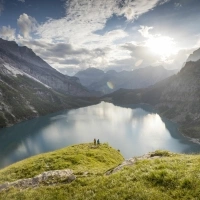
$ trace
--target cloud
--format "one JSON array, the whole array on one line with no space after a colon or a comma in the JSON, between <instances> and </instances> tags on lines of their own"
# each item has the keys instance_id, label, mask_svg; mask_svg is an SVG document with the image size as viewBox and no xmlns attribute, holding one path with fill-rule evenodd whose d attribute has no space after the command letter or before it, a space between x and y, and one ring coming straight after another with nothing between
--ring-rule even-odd
<instances>
[{"instance_id":1,"label":"cloud","mask_svg":"<svg viewBox=\"0 0 200 200\"><path fill-rule=\"evenodd\" d=\"M68 0L66 3L66 12L69 16L74 18L86 16L86 19L94 22L99 20L102 24L105 20L109 18L114 14L120 16L124 15L127 19L127 20L131 20L149 11L149 10L154 8L160 1L161 0L142 0L144 1L138 0L133 0L135 1L129 0L124 1L120 0L100 0L102 1L96 0L90 0L92 1L84 0Z\"/></svg>"},{"instance_id":2,"label":"cloud","mask_svg":"<svg viewBox=\"0 0 200 200\"><path fill-rule=\"evenodd\" d=\"M59 43L55 45L48 49L48 50L50 54L49 56L54 57L56 56L61 57L68 55L73 55L88 54L88 50L87 50L83 48L77 49L77 50L73 48L71 44Z\"/></svg>"},{"instance_id":3,"label":"cloud","mask_svg":"<svg viewBox=\"0 0 200 200\"><path fill-rule=\"evenodd\" d=\"M133 58L125 58L127 59L122 59L114 60L110 63L106 70L117 70L115 71L129 70L129 71L135 68L135 59Z\"/></svg>"},{"instance_id":4,"label":"cloud","mask_svg":"<svg viewBox=\"0 0 200 200\"><path fill-rule=\"evenodd\" d=\"M29 16L28 15L24 13L25 14L20 15L20 16L17 21L18 26L20 30L20 32L24 38L31 38L30 34L34 31L35 31L38 25L37 21L33 17Z\"/></svg>"},{"instance_id":5,"label":"cloud","mask_svg":"<svg viewBox=\"0 0 200 200\"><path fill-rule=\"evenodd\" d=\"M11 28L10 26L2 26L4 27L0 28L0 37L4 38L2 39L11 40L15 40L15 34L16 30Z\"/></svg>"},{"instance_id":6,"label":"cloud","mask_svg":"<svg viewBox=\"0 0 200 200\"><path fill-rule=\"evenodd\" d=\"M80 64L80 61L77 59L67 59L59 61L60 64L69 65L76 65Z\"/></svg>"},{"instance_id":7,"label":"cloud","mask_svg":"<svg viewBox=\"0 0 200 200\"><path fill-rule=\"evenodd\" d=\"M163 0L159 2L159 5L162 5L169 2L170 1L172 0Z\"/></svg>"},{"instance_id":8,"label":"cloud","mask_svg":"<svg viewBox=\"0 0 200 200\"><path fill-rule=\"evenodd\" d=\"M125 61L124 63L132 62L132 68L136 68L138 63L139 63L139 67L144 67L152 65L152 66L156 66L161 65L167 69L181 69L186 61L188 57L195 49L196 48L186 49L182 49L177 52L177 54L171 54L167 59L163 61L159 56L157 56L150 51L147 46L138 46L134 44L128 43L126 44L121 46L121 48L123 48L129 51L131 58L129 59L124 60ZM123 63L122 60L117 60L115 64L121 66L119 65Z\"/></svg>"},{"instance_id":9,"label":"cloud","mask_svg":"<svg viewBox=\"0 0 200 200\"><path fill-rule=\"evenodd\" d=\"M150 35L149 30L153 29L153 27L144 26L140 26L140 29L138 30L141 34L143 37L148 38L152 35L151 34Z\"/></svg>"},{"instance_id":10,"label":"cloud","mask_svg":"<svg viewBox=\"0 0 200 200\"><path fill-rule=\"evenodd\" d=\"M126 20L130 20L134 19L143 14L154 8L160 1L158 0L150 0L152 1L144 0L143 1L139 0L131 1L132 0L124 1L120 1L120 0L116 3L118 3L120 9L117 10L116 14L119 15L123 15L128 19Z\"/></svg>"},{"instance_id":11,"label":"cloud","mask_svg":"<svg viewBox=\"0 0 200 200\"><path fill-rule=\"evenodd\" d=\"M174 38L168 36L164 36L160 34L155 34L149 33L149 30L153 29L153 27L144 26L140 26L140 29L138 30L141 34L146 40L143 41L143 46L144 46L148 47L150 51L151 51L155 54L157 54L159 55L161 60L166 61L168 57L172 54L176 54L178 51L178 49L174 40Z\"/></svg>"},{"instance_id":12,"label":"cloud","mask_svg":"<svg viewBox=\"0 0 200 200\"><path fill-rule=\"evenodd\" d=\"M109 64L112 60L120 58L125 59L121 49L116 49L115 44L119 41L128 37L128 33L121 29L117 29L106 32L103 34L97 34L96 31L101 30L106 26L106 21L114 16L112 15L123 16L128 20L132 20L154 8L158 4L159 0L154 0L150 1L146 0L142 1L138 0L133 1L109 0L90 0L92 1L84 0L69 0L65 2L66 17L56 20L50 19L45 23L41 24L37 29L36 34L37 37L50 40L55 43L64 43L62 44L57 44L50 49L48 49L40 55L46 56L57 56L59 57L69 55L74 58L77 58L83 62L78 65L82 67L99 66L104 67ZM104 50L107 48L112 48L113 52ZM117 53L119 52L123 55Z\"/></svg>"},{"instance_id":13,"label":"cloud","mask_svg":"<svg viewBox=\"0 0 200 200\"><path fill-rule=\"evenodd\" d=\"M36 48L36 51L40 53L43 57L50 58L58 58L62 59L71 56L81 56L90 54L88 50L84 48L79 48L75 49L71 44L61 43L54 44L46 43L40 43L38 47L37 44L40 42L34 42L36 41L32 42L31 42L34 47L32 48ZM30 44L29 45L30 47Z\"/></svg>"},{"instance_id":14,"label":"cloud","mask_svg":"<svg viewBox=\"0 0 200 200\"><path fill-rule=\"evenodd\" d=\"M135 67L142 66L146 66L155 65L159 57L155 55L152 53L151 52L149 48L145 46L137 45L131 43L127 43L127 44L122 45L122 48L129 51L131 58L133 59L132 62Z\"/></svg>"},{"instance_id":15,"label":"cloud","mask_svg":"<svg viewBox=\"0 0 200 200\"><path fill-rule=\"evenodd\" d=\"M58 72L59 71L64 74L71 75L69 76L74 76L78 71L83 70L79 68L78 69L76 65L70 65L67 67L58 68Z\"/></svg>"},{"instance_id":16,"label":"cloud","mask_svg":"<svg viewBox=\"0 0 200 200\"><path fill-rule=\"evenodd\" d=\"M137 0L133 1L109 0L110 1L104 0L90 0L92 1L84 0L70 0L66 2L66 17L61 19L55 20L51 19L46 22L39 27L37 34L42 37L49 38L57 40L64 40L74 44L78 42L82 45L87 44L93 42L97 42L97 44L101 45L103 40L104 46L107 41L106 35L102 36L95 34L95 31L103 29L105 27L106 21L114 15L121 16L125 16L127 20L132 20L143 14L156 6L159 0L143 0L145 1ZM109 41L113 42L110 35Z\"/></svg>"},{"instance_id":17,"label":"cloud","mask_svg":"<svg viewBox=\"0 0 200 200\"><path fill-rule=\"evenodd\" d=\"M25 14L19 16L18 25L21 33L18 38L22 44L26 45L33 49L36 53L56 68L63 68L75 66L78 68L84 68L91 67L104 68L119 63L126 62L126 65L134 60L135 63L130 66L139 65L144 62L139 58L135 58L128 49L119 47L119 44L124 41L129 37L129 33L119 28L98 34L98 30L103 30L106 26L106 22L114 16L123 16L129 22L134 20L143 14L151 10L162 2L165 3L165 1L157 0L133 0L89 0L64 0L65 2L66 16L59 19L49 19L42 24L38 24L35 19ZM153 27L141 27L141 33L144 35L148 35L148 31ZM36 38L40 38L33 41L28 41L31 37ZM139 47L137 50L140 51Z\"/></svg>"},{"instance_id":18,"label":"cloud","mask_svg":"<svg viewBox=\"0 0 200 200\"><path fill-rule=\"evenodd\" d=\"M76 68L85 68L93 66L101 68L102 66L105 67L105 62L107 62L107 57L111 51L111 49L107 47L105 48L97 48L90 51L86 48L78 48L73 46L73 45L65 43L58 43L54 44L50 41L38 39L32 40L25 39L21 38L20 43L21 45L25 45L31 48L38 55L46 61L51 65L57 69L61 68L72 67L72 65Z\"/></svg>"},{"instance_id":19,"label":"cloud","mask_svg":"<svg viewBox=\"0 0 200 200\"><path fill-rule=\"evenodd\" d=\"M192 54L196 49L194 48L190 48L192 49L181 49L177 54L173 55L170 56L168 60L172 62L166 63L163 65L168 69L180 69L182 68L184 64L187 60L190 54Z\"/></svg>"},{"instance_id":20,"label":"cloud","mask_svg":"<svg viewBox=\"0 0 200 200\"><path fill-rule=\"evenodd\" d=\"M179 8L183 6L181 5L183 4L175 2L174 4L175 8Z\"/></svg>"},{"instance_id":21,"label":"cloud","mask_svg":"<svg viewBox=\"0 0 200 200\"><path fill-rule=\"evenodd\" d=\"M20 2L25 3L25 0L17 0Z\"/></svg>"}]
</instances>

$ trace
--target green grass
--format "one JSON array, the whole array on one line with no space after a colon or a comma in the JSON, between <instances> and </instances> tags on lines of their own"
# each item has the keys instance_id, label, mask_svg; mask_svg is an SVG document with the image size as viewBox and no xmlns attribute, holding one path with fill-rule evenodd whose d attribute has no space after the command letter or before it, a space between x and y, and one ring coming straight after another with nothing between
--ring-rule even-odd
<instances>
[{"instance_id":1,"label":"green grass","mask_svg":"<svg viewBox=\"0 0 200 200\"><path fill-rule=\"evenodd\" d=\"M191 155L175 154L165 151L157 151L153 154L156 156L163 156L159 158L138 160L135 165L126 167L114 174L108 176L104 175L104 172L123 160L122 156L115 150L110 147L106 144L102 145L97 149L91 149L89 144L81 144L47 154L43 154L13 165L0 171L1 182L7 178L7 180L13 180L13 176L17 177L14 172L22 175L31 165L32 161L44 158L53 158L56 160L52 160L52 165L57 168L63 168L68 161L61 158L66 154L68 154L70 162L69 167L73 168L76 174L80 174L85 171L91 172L88 177L78 176L76 180L70 184L63 184L61 183L55 186L44 186L32 189L20 190L14 188L4 192L0 193L0 199L27 200L31 199L36 200L56 200L54 199L63 200L70 199L91 200L97 199L108 200L128 200L132 199L137 200L172 200L176 199L185 200L200 200L200 155ZM43 170L37 169L36 164L32 164L36 167L31 167L32 170L40 172ZM27 170L31 172L24 176L29 176L32 174L31 170ZM23 168L23 172L19 171L20 168ZM39 166L42 166L42 159ZM84 160L80 157L84 155ZM72 152L76 153L70 155Z\"/></svg>"},{"instance_id":2,"label":"green grass","mask_svg":"<svg viewBox=\"0 0 200 200\"><path fill-rule=\"evenodd\" d=\"M87 144L82 144L70 146L59 150L35 156L32 157L14 164L4 169L0 170L0 183L8 181L14 181L20 179L29 178L39 174L45 171L54 170L66 169L68 168L73 170L75 174L80 175L87 171L90 174L103 174L106 170L115 166L122 162L124 160L121 154L116 150L111 147L107 144L102 144L94 148L92 143Z\"/></svg>"}]
</instances>

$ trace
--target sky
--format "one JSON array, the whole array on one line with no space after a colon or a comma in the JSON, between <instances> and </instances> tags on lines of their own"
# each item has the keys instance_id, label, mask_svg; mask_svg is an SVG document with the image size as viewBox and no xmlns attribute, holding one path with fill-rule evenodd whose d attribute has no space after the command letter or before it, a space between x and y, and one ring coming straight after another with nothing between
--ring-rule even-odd
<instances>
[{"instance_id":1,"label":"sky","mask_svg":"<svg viewBox=\"0 0 200 200\"><path fill-rule=\"evenodd\" d=\"M7 40L14 40L21 46L26 46L30 48L39 56L52 66L61 72L70 75L74 75L77 71L92 67L98 68L106 71L114 69L118 71L125 70L132 70L143 67L160 65L168 69L181 69L189 54L200 47L200 0L0 0L0 37Z\"/></svg>"}]
</instances>

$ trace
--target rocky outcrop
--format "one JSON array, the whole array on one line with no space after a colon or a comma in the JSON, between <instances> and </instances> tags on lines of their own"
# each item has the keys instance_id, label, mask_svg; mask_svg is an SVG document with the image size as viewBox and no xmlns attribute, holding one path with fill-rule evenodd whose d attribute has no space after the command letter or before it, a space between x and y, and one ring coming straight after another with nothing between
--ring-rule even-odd
<instances>
[{"instance_id":1,"label":"rocky outcrop","mask_svg":"<svg viewBox=\"0 0 200 200\"><path fill-rule=\"evenodd\" d=\"M142 156L138 157L134 157L126 160L121 163L121 164L114 168L106 172L105 175L110 175L117 172L121 170L126 166L134 165L138 160L151 159L161 158L162 157L161 155L157 155L153 153L149 153L147 154L146 154Z\"/></svg>"},{"instance_id":2,"label":"rocky outcrop","mask_svg":"<svg viewBox=\"0 0 200 200\"><path fill-rule=\"evenodd\" d=\"M22 189L37 187L43 185L47 186L48 185L52 185L60 183L70 183L76 179L75 175L74 175L72 170L68 169L64 169L66 170L56 170L44 172L33 178L24 179L18 180L14 182L8 182L0 185L0 192L8 189L12 187Z\"/></svg>"}]
</instances>

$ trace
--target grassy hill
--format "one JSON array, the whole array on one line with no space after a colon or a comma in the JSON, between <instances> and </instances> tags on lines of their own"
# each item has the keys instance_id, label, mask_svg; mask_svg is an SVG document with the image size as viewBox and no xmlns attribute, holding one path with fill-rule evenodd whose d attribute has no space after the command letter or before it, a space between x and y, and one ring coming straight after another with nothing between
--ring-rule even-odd
<instances>
[{"instance_id":1,"label":"grassy hill","mask_svg":"<svg viewBox=\"0 0 200 200\"><path fill-rule=\"evenodd\" d=\"M119 171L110 175L105 175L105 172L119 165L124 160L119 152L111 147L107 144L102 144L97 148L93 148L92 144L81 144L72 146L52 152L35 156L12 165L4 169L0 170L0 183L17 180L21 178L28 178L39 174L44 171L59 169L64 169L68 168L73 170L76 176L76 180L69 184L60 183L53 185L27 189L23 190L12 188L7 191L0 192L0 199L4 199L8 200L13 199L42 200L57 199L61 200L68 199L92 200L97 199L107 199L120 200L130 199L145 200L156 199L163 200L178 199L185 200L192 199L196 200L200 198L200 155L191 155L175 154L164 151L157 151L151 154L153 159L138 159L134 165L126 166ZM88 175L84 175L86 171Z\"/></svg>"}]
</instances>

